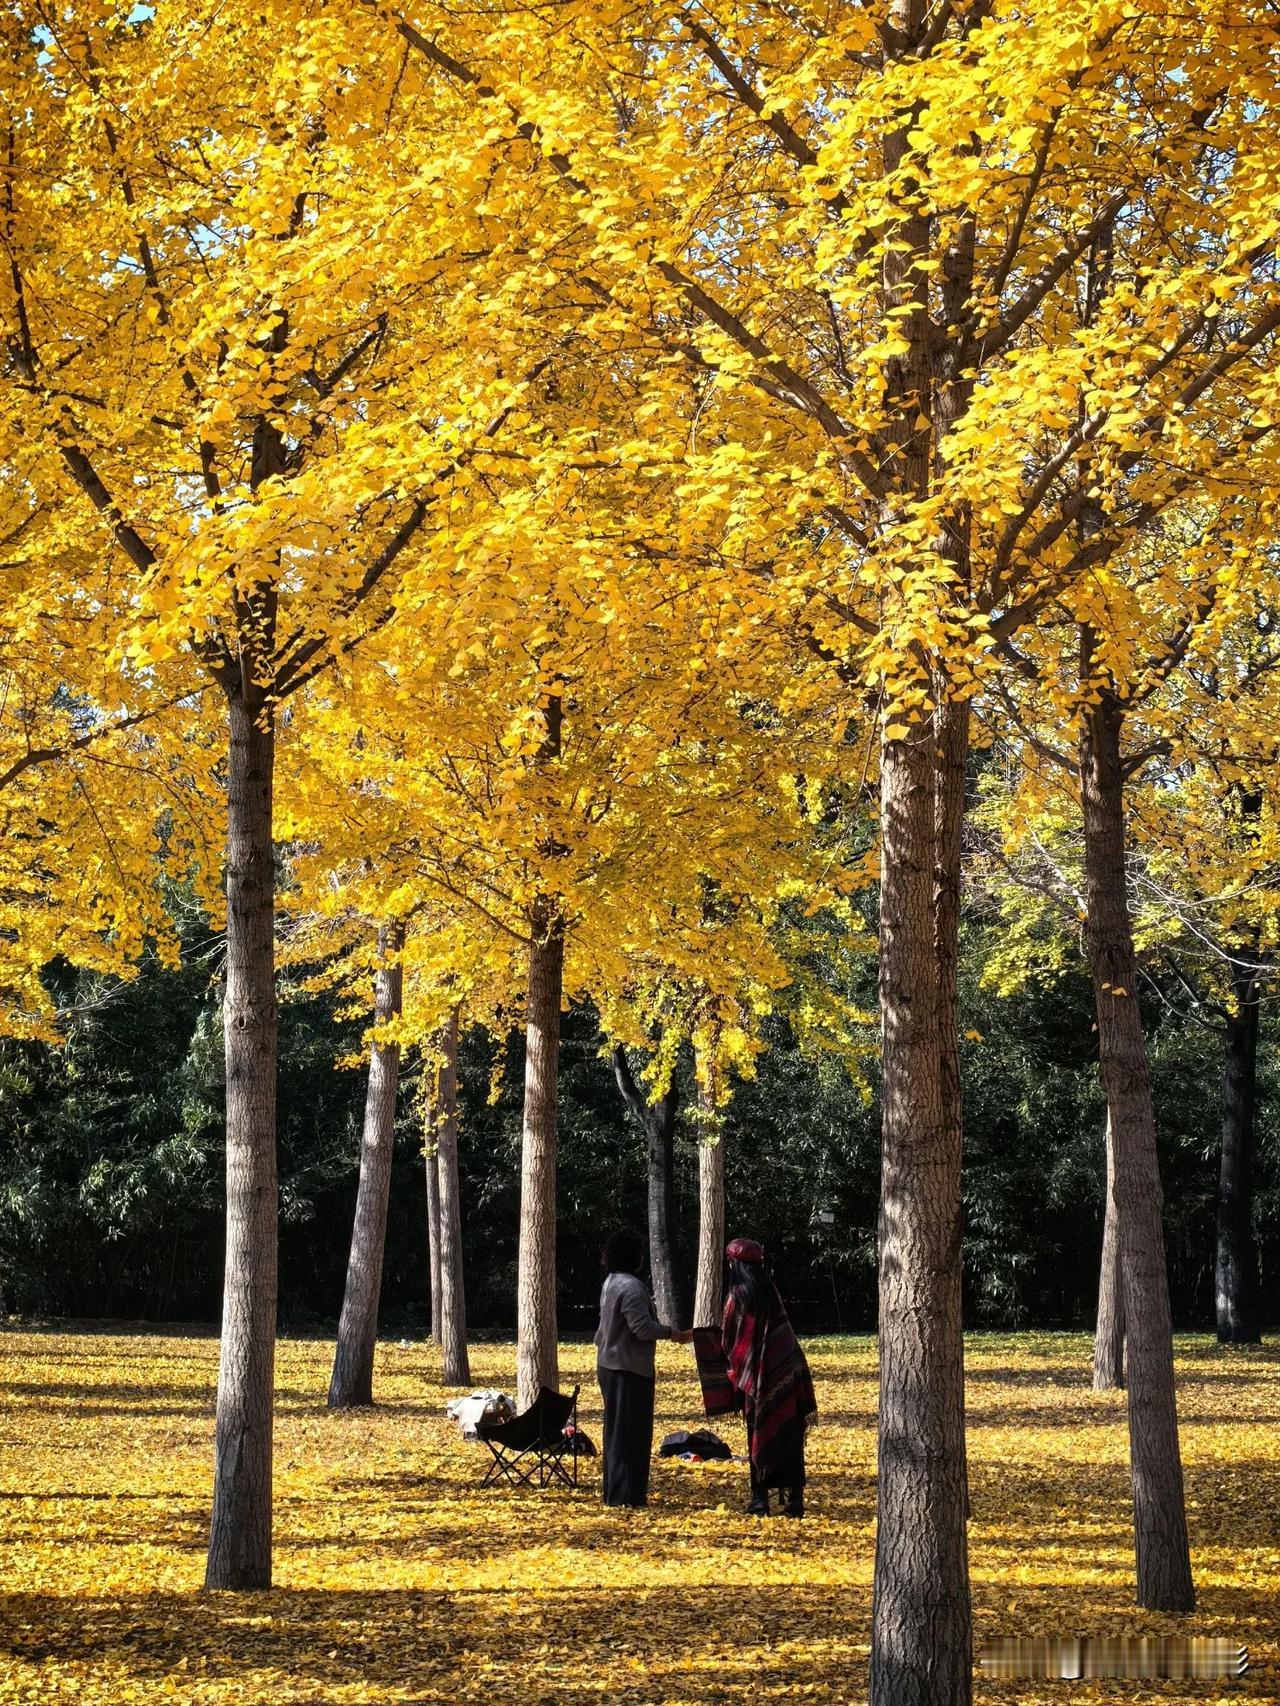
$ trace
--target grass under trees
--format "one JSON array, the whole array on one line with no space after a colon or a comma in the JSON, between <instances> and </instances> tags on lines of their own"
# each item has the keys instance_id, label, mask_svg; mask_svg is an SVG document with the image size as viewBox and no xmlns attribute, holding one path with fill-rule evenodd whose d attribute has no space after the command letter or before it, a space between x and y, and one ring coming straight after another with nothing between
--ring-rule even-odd
<instances>
[{"instance_id":1,"label":"grass under trees","mask_svg":"<svg viewBox=\"0 0 1280 1706\"><path fill-rule=\"evenodd\" d=\"M462 1444L445 1416L437 1350L423 1344L378 1346L378 1409L334 1414L323 1408L332 1347L324 1340L282 1340L277 1351L276 1590L269 1594L203 1594L216 1339L123 1331L11 1329L0 1334L0 1704L179 1702L200 1706L382 1706L382 1702L484 1702L499 1706L660 1706L865 1698L874 1536L876 1344L866 1336L808 1341L822 1414L811 1444L810 1515L800 1524L746 1518L744 1466L655 1465L652 1507L645 1513L605 1512L590 1463L578 1494L482 1491L483 1448ZM974 1683L979 1699L1010 1702L1164 1701L1274 1700L1280 1692L1280 1541L1274 1515L1280 1507L1280 1354L1275 1343L1225 1353L1203 1336L1178 1338L1179 1405L1198 1606L1189 1619L1135 1609L1124 1394L1090 1390L1090 1341L1082 1334L970 1335L966 1350L975 1644L1000 1634L1229 1634L1249 1645L1251 1668L1243 1682ZM688 1352L660 1346L658 1431L692 1423L700 1412ZM583 1383L584 1425L599 1443L600 1419L591 1346L561 1345L562 1384ZM514 1345L492 1343L472 1350L475 1382L513 1386ZM734 1423L721 1430L741 1450Z\"/></svg>"}]
</instances>

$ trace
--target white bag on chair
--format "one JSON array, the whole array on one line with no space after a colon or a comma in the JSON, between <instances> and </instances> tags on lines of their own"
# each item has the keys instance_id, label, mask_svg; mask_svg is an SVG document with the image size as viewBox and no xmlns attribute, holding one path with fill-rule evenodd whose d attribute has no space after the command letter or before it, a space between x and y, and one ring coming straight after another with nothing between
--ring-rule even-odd
<instances>
[{"instance_id":1,"label":"white bag on chair","mask_svg":"<svg viewBox=\"0 0 1280 1706\"><path fill-rule=\"evenodd\" d=\"M515 1409L507 1395L494 1389L485 1389L472 1392L469 1396L454 1399L446 1407L446 1415L460 1424L463 1439L477 1439L477 1423L482 1420L491 1421L505 1421L515 1416Z\"/></svg>"}]
</instances>

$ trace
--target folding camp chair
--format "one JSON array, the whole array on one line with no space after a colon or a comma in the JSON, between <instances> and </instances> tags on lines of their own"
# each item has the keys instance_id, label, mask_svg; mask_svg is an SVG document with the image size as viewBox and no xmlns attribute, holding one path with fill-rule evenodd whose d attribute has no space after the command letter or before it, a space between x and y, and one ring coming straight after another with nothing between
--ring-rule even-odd
<instances>
[{"instance_id":1,"label":"folding camp chair","mask_svg":"<svg viewBox=\"0 0 1280 1706\"><path fill-rule=\"evenodd\" d=\"M568 1397L543 1386L535 1403L522 1414L507 1422L478 1422L476 1433L494 1456L481 1485L487 1485L501 1478L511 1485L535 1485L545 1489L553 1480L575 1488L578 1483L577 1454L574 1435L563 1431L570 1422L576 1427L576 1409L579 1390L577 1385ZM566 1455L572 1457L572 1475L565 1470L563 1460Z\"/></svg>"}]
</instances>

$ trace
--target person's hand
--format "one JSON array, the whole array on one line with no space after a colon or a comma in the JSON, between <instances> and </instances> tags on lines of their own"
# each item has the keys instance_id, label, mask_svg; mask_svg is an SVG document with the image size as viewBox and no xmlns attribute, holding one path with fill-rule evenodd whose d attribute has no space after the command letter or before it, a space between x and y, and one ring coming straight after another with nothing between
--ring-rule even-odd
<instances>
[{"instance_id":1,"label":"person's hand","mask_svg":"<svg viewBox=\"0 0 1280 1706\"><path fill-rule=\"evenodd\" d=\"M672 1328L672 1338L674 1342L682 1344L690 1344L693 1339L693 1330L682 1330Z\"/></svg>"}]
</instances>

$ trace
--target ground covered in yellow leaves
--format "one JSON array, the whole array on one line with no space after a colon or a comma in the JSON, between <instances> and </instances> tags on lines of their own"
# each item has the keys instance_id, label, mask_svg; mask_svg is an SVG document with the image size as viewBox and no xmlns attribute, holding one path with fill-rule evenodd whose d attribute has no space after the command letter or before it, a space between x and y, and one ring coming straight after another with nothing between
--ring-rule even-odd
<instances>
[{"instance_id":1,"label":"ground covered in yellow leaves","mask_svg":"<svg viewBox=\"0 0 1280 1706\"><path fill-rule=\"evenodd\" d=\"M605 1511L593 1462L578 1493L481 1490L485 1448L462 1443L444 1417L437 1354L425 1345L379 1347L376 1411L330 1415L324 1408L331 1344L290 1339L279 1346L275 1592L237 1597L202 1593L217 1342L201 1335L0 1330L0 1703L187 1701L206 1706L381 1706L382 1702L653 1706L865 1698L873 1548L875 1343L866 1337L809 1341L822 1421L811 1441L810 1513L801 1524L745 1516L745 1467L657 1463L648 1512ZM1226 1353L1202 1338L1179 1340L1181 1409L1199 1608L1190 1620L1140 1613L1133 1605L1123 1397L1089 1390L1089 1342L1079 1335L975 1336L967 1353L976 1639L1003 1634L1188 1634L1236 1636L1250 1647L1251 1669L1243 1682L976 1682L980 1701L1195 1700L1280 1699L1280 1355L1275 1347ZM688 1351L660 1346L659 1433L701 1419ZM585 1428L599 1441L600 1420L591 1346L562 1348L562 1383L583 1382ZM474 1354L475 1382L512 1388L513 1347L491 1344ZM742 1451L736 1422L720 1430Z\"/></svg>"}]
</instances>

